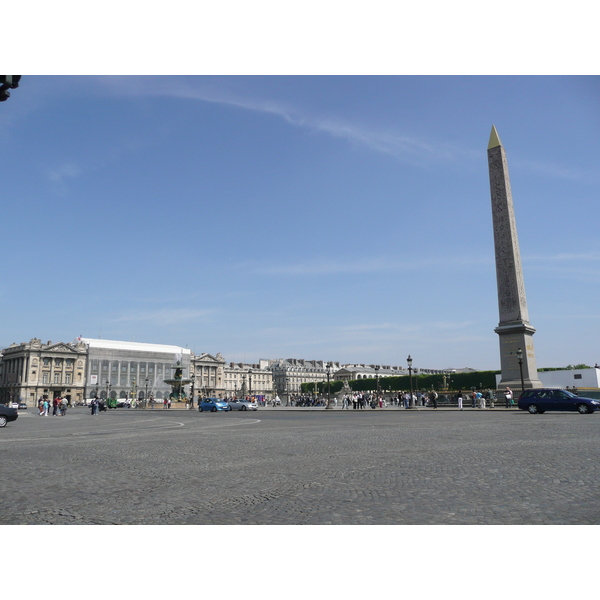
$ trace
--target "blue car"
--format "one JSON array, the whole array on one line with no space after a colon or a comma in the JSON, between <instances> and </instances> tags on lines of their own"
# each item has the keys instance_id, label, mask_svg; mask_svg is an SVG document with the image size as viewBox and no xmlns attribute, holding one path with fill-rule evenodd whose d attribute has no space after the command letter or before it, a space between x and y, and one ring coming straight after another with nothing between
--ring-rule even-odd
<instances>
[{"instance_id":1,"label":"blue car","mask_svg":"<svg viewBox=\"0 0 600 600\"><path fill-rule=\"evenodd\" d=\"M230 411L231 408L227 402L218 398L203 398L199 405L199 412L209 411L213 412L222 411Z\"/></svg>"},{"instance_id":2,"label":"blue car","mask_svg":"<svg viewBox=\"0 0 600 600\"><path fill-rule=\"evenodd\" d=\"M540 388L536 389L525 390L521 395L518 401L518 409L525 410L532 414L541 414L547 411L576 411L582 414L590 414L600 409L600 401L593 399L578 396L567 390L557 389Z\"/></svg>"}]
</instances>

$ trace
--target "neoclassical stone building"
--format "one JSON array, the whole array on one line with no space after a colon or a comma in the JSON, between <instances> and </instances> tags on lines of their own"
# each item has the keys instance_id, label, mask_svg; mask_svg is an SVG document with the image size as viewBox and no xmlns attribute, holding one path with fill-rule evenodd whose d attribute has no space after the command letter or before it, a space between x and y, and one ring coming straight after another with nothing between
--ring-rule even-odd
<instances>
[{"instance_id":1,"label":"neoclassical stone building","mask_svg":"<svg viewBox=\"0 0 600 600\"><path fill-rule=\"evenodd\" d=\"M225 392L225 360L219 352L215 355L207 353L197 355L191 354L191 377L194 381L194 397L222 397Z\"/></svg>"},{"instance_id":2,"label":"neoclassical stone building","mask_svg":"<svg viewBox=\"0 0 600 600\"><path fill-rule=\"evenodd\" d=\"M264 361L273 374L273 382L275 390L277 394L286 398L301 393L301 384L306 383L319 383L327 380L327 365L330 364L330 377L333 382L335 372L340 369L340 363L315 360L309 360L291 358L287 359L283 359Z\"/></svg>"},{"instance_id":3,"label":"neoclassical stone building","mask_svg":"<svg viewBox=\"0 0 600 600\"><path fill-rule=\"evenodd\" d=\"M354 364L345 365L335 373L335 379L341 381L348 381L364 379L372 379L405 375L409 373L398 366L376 365Z\"/></svg>"},{"instance_id":4,"label":"neoclassical stone building","mask_svg":"<svg viewBox=\"0 0 600 600\"><path fill-rule=\"evenodd\" d=\"M224 396L228 398L252 396L263 396L268 400L272 399L275 394L273 382L273 373L266 365L267 361L261 361L261 364L231 363L224 369L225 377L225 391Z\"/></svg>"},{"instance_id":5,"label":"neoclassical stone building","mask_svg":"<svg viewBox=\"0 0 600 600\"><path fill-rule=\"evenodd\" d=\"M35 406L40 398L52 399L56 397L65 397L72 403L81 402L85 397L85 375L88 350L86 344L80 340L70 343L48 341L45 345L40 339L32 338L28 343L14 344L2 351L2 360L0 360L0 403L17 402L25 402L29 406Z\"/></svg>"}]
</instances>

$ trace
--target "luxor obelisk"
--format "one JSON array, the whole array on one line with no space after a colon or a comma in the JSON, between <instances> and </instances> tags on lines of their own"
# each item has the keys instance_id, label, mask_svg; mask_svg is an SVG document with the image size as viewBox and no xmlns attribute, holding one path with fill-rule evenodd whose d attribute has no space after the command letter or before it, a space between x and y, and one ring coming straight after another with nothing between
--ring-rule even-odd
<instances>
[{"instance_id":1,"label":"luxor obelisk","mask_svg":"<svg viewBox=\"0 0 600 600\"><path fill-rule=\"evenodd\" d=\"M521 370L518 360L517 351L520 347L522 351L522 375L525 388L543 387L538 377L533 341L532 337L536 330L530 325L529 320L512 197L506 155L494 125L492 127L488 148L488 156L493 224L499 311L499 323L495 331L499 335L501 366L501 379L498 387L521 388Z\"/></svg>"}]
</instances>

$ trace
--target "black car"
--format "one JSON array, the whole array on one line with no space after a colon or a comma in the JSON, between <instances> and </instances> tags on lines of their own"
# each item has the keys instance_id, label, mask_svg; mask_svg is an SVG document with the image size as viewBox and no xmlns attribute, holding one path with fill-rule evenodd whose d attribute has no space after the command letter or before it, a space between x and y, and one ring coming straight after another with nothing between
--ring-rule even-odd
<instances>
[{"instance_id":1,"label":"black car","mask_svg":"<svg viewBox=\"0 0 600 600\"><path fill-rule=\"evenodd\" d=\"M18 413L17 409L11 408L4 405L0 405L0 428L5 427L8 422L15 421L18 417Z\"/></svg>"},{"instance_id":2,"label":"black car","mask_svg":"<svg viewBox=\"0 0 600 600\"><path fill-rule=\"evenodd\" d=\"M532 414L541 414L547 411L577 411L582 414L590 414L600 409L600 401L594 399L582 397L566 390L558 389L539 388L535 389L525 390L518 399L518 409L525 410Z\"/></svg>"}]
</instances>

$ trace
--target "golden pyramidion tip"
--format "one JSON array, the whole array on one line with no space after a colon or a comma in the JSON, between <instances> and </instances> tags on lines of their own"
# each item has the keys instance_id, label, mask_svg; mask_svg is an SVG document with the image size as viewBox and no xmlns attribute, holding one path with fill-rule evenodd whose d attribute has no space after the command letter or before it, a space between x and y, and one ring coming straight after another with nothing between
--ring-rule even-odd
<instances>
[{"instance_id":1,"label":"golden pyramidion tip","mask_svg":"<svg viewBox=\"0 0 600 600\"><path fill-rule=\"evenodd\" d=\"M488 149L490 149L502 145L496 129L494 125L492 125L492 128L489 140Z\"/></svg>"}]
</instances>

